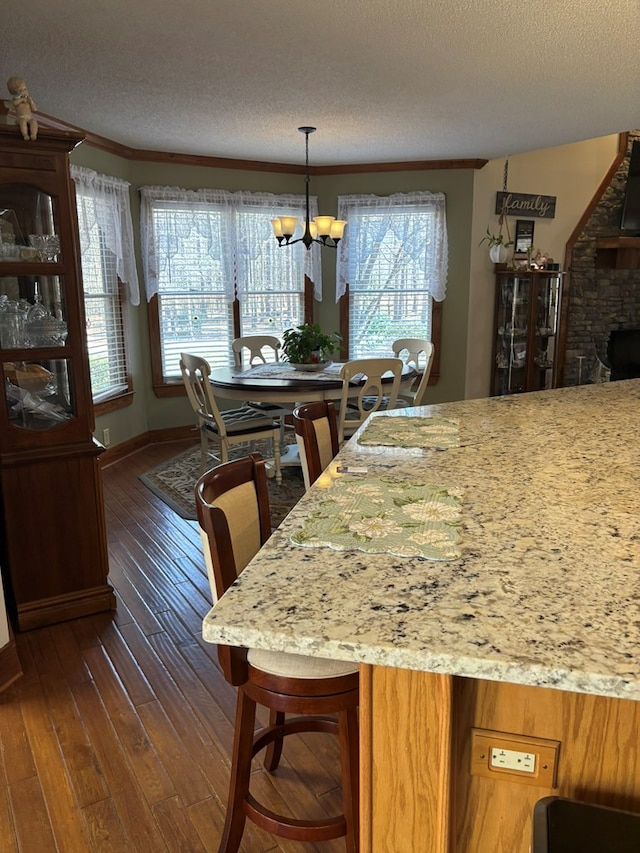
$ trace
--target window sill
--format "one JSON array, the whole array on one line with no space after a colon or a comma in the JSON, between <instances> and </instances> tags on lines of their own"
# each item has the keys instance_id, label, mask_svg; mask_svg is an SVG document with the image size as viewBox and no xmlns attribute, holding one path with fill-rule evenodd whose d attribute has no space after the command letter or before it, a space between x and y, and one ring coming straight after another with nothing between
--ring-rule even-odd
<instances>
[{"instance_id":1,"label":"window sill","mask_svg":"<svg viewBox=\"0 0 640 853\"><path fill-rule=\"evenodd\" d=\"M96 417L101 416L116 410L124 408L132 404L134 395L132 390L128 391L122 392L110 398L106 399L94 404L94 414Z\"/></svg>"},{"instance_id":2,"label":"window sill","mask_svg":"<svg viewBox=\"0 0 640 853\"><path fill-rule=\"evenodd\" d=\"M160 384L153 384L153 390L157 398L165 398L181 396L185 396L186 392L184 384L182 380L174 379L176 380L168 380Z\"/></svg>"}]
</instances>

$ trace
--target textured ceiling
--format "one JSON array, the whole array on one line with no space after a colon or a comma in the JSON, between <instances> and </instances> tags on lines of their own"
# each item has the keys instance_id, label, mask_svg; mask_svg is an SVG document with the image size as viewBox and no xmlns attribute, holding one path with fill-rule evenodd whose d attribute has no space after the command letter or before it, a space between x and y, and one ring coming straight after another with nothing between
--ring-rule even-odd
<instances>
[{"instance_id":1,"label":"textured ceiling","mask_svg":"<svg viewBox=\"0 0 640 853\"><path fill-rule=\"evenodd\" d=\"M21 0L11 15L3 14L0 29L0 63L5 76L23 76L40 111L130 147L170 152L289 163L304 162L304 139L296 130L299 125L316 125L319 131L310 138L310 162L315 165L469 158L495 158L640 127L640 0L328 0L317 4L276 0L112 0Z\"/></svg>"}]
</instances>

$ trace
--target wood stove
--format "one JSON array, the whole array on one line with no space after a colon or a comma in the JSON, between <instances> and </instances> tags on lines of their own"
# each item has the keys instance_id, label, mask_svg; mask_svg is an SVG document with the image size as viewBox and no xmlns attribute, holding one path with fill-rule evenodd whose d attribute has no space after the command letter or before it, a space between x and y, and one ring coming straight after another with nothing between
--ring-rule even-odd
<instances>
[{"instance_id":1,"label":"wood stove","mask_svg":"<svg viewBox=\"0 0 640 853\"><path fill-rule=\"evenodd\" d=\"M640 329L635 328L615 330L610 333L607 349L607 355L611 371L611 381L635 378L640 378Z\"/></svg>"}]
</instances>

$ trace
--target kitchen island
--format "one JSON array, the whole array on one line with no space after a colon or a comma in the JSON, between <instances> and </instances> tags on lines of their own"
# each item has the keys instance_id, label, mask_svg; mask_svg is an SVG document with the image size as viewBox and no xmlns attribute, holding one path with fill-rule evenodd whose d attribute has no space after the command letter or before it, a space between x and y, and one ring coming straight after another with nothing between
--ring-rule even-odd
<instances>
[{"instance_id":1,"label":"kitchen island","mask_svg":"<svg viewBox=\"0 0 640 853\"><path fill-rule=\"evenodd\" d=\"M541 797L554 794L640 811L640 479L639 461L640 379L621 382L400 410L374 418L415 416L444 419L457 425L457 444L446 449L360 445L361 428L203 622L205 640L359 661L361 665L361 850L365 853L528 853L533 804ZM461 498L460 557L440 560L296 546L290 540L329 493L338 465L367 467L366 477L381 476L408 482L426 479ZM534 773L492 765L491 747L506 745L517 754L534 754Z\"/></svg>"}]
</instances>

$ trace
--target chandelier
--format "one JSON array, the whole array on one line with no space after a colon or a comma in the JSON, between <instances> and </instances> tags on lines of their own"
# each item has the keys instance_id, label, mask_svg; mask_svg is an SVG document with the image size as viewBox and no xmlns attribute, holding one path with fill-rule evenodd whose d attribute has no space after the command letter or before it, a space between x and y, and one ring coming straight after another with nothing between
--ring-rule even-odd
<instances>
[{"instance_id":1,"label":"chandelier","mask_svg":"<svg viewBox=\"0 0 640 853\"><path fill-rule=\"evenodd\" d=\"M336 219L332 216L318 216L310 220L309 203L309 186L310 182L309 167L309 135L316 131L315 127L304 126L297 129L305 135L306 163L305 187L306 193L306 214L303 223L303 234L301 238L293 239L299 217L291 216L282 216L271 220L274 234L278 241L279 246L292 245L301 241L308 251L314 242L332 248L336 248L343 234L346 221Z\"/></svg>"}]
</instances>

